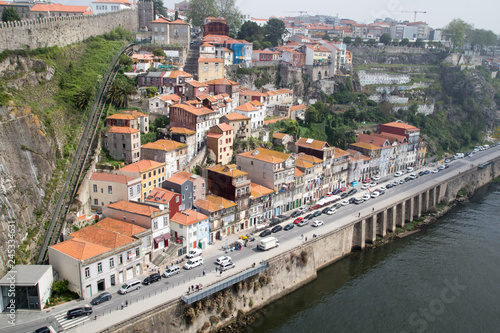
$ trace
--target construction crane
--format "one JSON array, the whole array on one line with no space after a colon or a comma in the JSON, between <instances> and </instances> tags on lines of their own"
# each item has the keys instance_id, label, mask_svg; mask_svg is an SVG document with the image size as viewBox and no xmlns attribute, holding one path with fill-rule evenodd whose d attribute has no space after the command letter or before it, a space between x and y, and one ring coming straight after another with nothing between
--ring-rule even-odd
<instances>
[{"instance_id":1,"label":"construction crane","mask_svg":"<svg viewBox=\"0 0 500 333\"><path fill-rule=\"evenodd\" d=\"M417 13L426 13L426 11L418 11L414 10L416 11L398 11L401 13L414 13L414 22L416 22L416 19Z\"/></svg>"},{"instance_id":2,"label":"construction crane","mask_svg":"<svg viewBox=\"0 0 500 333\"><path fill-rule=\"evenodd\" d=\"M300 13L300 17L302 17L304 13L307 14L308 14L307 11L284 11L287 13Z\"/></svg>"}]
</instances>

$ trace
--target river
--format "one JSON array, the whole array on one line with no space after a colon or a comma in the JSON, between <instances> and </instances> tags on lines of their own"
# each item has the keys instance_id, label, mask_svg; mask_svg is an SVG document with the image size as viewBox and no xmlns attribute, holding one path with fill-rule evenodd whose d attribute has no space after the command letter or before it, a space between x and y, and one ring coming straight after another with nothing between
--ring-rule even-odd
<instances>
[{"instance_id":1,"label":"river","mask_svg":"<svg viewBox=\"0 0 500 333\"><path fill-rule=\"evenodd\" d=\"M245 328L243 332L405 332L500 332L500 183L487 185L478 190L468 203L459 205L438 221L425 227L422 231L367 252L353 254L318 272L317 279L259 311L260 318Z\"/></svg>"}]
</instances>

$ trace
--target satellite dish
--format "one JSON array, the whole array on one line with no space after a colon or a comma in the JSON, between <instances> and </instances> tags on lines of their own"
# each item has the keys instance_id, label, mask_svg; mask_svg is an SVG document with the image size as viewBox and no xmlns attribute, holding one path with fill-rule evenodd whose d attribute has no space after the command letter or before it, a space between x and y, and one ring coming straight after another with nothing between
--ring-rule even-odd
<instances>
[{"instance_id":1,"label":"satellite dish","mask_svg":"<svg viewBox=\"0 0 500 333\"><path fill-rule=\"evenodd\" d=\"M164 205L159 205L159 209L162 210L164 210L164 208L165 210Z\"/></svg>"}]
</instances>

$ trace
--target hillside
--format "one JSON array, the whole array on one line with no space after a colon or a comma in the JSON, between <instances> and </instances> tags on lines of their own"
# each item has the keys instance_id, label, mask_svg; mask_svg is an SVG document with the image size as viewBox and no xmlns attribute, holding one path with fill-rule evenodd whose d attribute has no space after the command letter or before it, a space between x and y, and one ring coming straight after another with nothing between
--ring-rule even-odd
<instances>
[{"instance_id":1,"label":"hillside","mask_svg":"<svg viewBox=\"0 0 500 333\"><path fill-rule=\"evenodd\" d=\"M0 56L0 200L1 231L0 236L0 277L8 269L7 244L9 226L14 231L15 242L19 247L15 259L15 264L30 263L36 256L54 206L57 202L59 189L63 183L87 115L88 110L77 108L74 102L75 95L86 90L93 91L108 67L108 63L125 42L126 32L116 31L104 36L91 38L87 41L62 48L56 47L38 49L31 52L25 51L4 51Z\"/></svg>"}]
</instances>

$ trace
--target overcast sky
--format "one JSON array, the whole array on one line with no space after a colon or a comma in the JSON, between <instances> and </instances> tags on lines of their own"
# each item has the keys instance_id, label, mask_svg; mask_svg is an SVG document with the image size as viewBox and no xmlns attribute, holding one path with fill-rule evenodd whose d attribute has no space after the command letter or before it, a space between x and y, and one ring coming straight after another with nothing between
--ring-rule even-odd
<instances>
[{"instance_id":1,"label":"overcast sky","mask_svg":"<svg viewBox=\"0 0 500 333\"><path fill-rule=\"evenodd\" d=\"M492 30L496 33L500 34L500 0L494 0L414 0L346 0L342 1L322 0L237 0L238 7L243 14L249 14L253 17L260 18L267 18L273 15L277 17L282 16L297 16L301 14L286 11L305 11L310 15L323 14L353 19L361 23L371 23L377 18L391 17L398 20L406 20L413 21L414 15L413 11L426 11L425 14L417 13L417 21L425 21L433 28L441 28L445 26L454 18L460 18L478 28ZM166 7L174 9L174 4L182 0L163 0ZM402 11L411 11L411 13L398 13Z\"/></svg>"}]
</instances>

